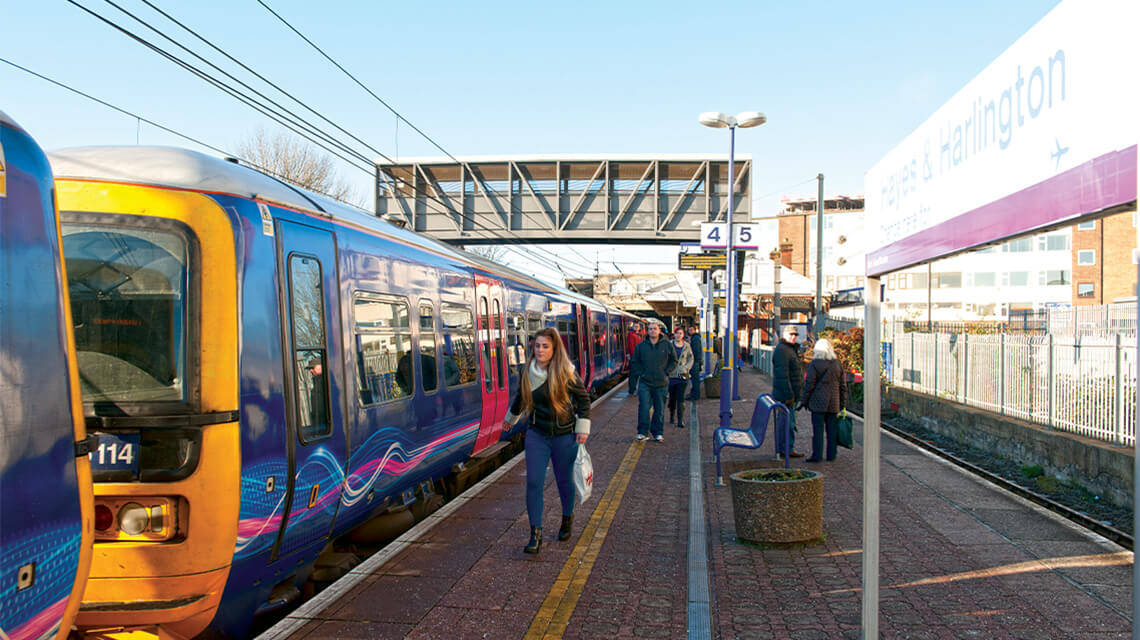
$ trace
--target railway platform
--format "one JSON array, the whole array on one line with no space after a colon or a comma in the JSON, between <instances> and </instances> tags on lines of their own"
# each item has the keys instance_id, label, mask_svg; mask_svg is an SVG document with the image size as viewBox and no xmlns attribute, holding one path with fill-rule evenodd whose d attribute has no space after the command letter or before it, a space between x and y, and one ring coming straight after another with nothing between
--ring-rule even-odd
<instances>
[{"instance_id":1,"label":"railway platform","mask_svg":"<svg viewBox=\"0 0 1140 640\"><path fill-rule=\"evenodd\" d=\"M824 539L817 544L765 547L739 541L735 535L730 488L716 486L710 435L718 425L718 399L701 399L686 430L667 425L664 442L635 443L637 401L619 390L595 405L589 449L595 466L594 495L577 510L572 539L558 543L559 503L550 475L547 480L544 546L537 557L522 553L529 531L525 510L525 468L519 456L259 636L260 640L315 640L329 638L768 638L821 639L861 637L862 459L860 424L856 422L856 446L829 463L792 462L824 473ZM884 638L1129 638L1131 629L1132 553L883 433L881 475L880 636ZM750 370L742 373L734 425L746 426L755 396L770 389L768 377ZM760 450L724 449L725 474L739 468L777 465L770 436ZM810 449L810 418L801 412L797 449Z\"/></svg>"}]
</instances>

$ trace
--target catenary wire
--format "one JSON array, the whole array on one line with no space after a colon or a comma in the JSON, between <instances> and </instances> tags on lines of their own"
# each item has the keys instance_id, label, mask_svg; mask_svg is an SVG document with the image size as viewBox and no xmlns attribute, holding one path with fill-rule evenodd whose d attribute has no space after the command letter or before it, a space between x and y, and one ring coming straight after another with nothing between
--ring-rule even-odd
<instances>
[{"instance_id":1,"label":"catenary wire","mask_svg":"<svg viewBox=\"0 0 1140 640\"><path fill-rule=\"evenodd\" d=\"M401 120L458 165L463 163L381 98L358 79L343 66L330 56L319 46L268 5L264 0L257 0L264 8L338 69L397 117L397 123ZM587 258L573 248L568 246L569 250L580 257L584 262L588 262ZM519 213L533 219L533 215L519 209ZM381 154L385 159L395 164L393 160ZM500 197L492 187L491 192ZM509 234L518 235L508 229ZM142 0L149 5L149 0Z\"/></svg>"}]
</instances>

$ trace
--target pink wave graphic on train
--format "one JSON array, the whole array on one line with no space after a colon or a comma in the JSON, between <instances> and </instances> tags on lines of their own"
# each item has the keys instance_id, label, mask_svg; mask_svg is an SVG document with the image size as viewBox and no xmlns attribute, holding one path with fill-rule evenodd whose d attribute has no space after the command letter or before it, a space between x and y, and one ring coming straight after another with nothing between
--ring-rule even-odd
<instances>
[{"instance_id":1,"label":"pink wave graphic on train","mask_svg":"<svg viewBox=\"0 0 1140 640\"><path fill-rule=\"evenodd\" d=\"M0 634L5 634L9 640L44 640L54 636L58 632L59 624L67 605L67 597L64 597L46 608L11 631L0 630Z\"/></svg>"}]
</instances>

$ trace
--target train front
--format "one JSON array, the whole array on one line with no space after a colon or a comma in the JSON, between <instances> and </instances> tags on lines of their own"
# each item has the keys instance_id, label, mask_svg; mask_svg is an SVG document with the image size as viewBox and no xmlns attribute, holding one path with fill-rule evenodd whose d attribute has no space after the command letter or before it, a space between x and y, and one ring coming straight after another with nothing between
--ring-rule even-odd
<instances>
[{"instance_id":1,"label":"train front","mask_svg":"<svg viewBox=\"0 0 1140 640\"><path fill-rule=\"evenodd\" d=\"M98 438L91 460L95 485L95 546L92 566L77 623L83 633L97 636L136 631L177 638L192 637L204 629L216 612L228 574L237 536L240 466L238 415L237 261L234 223L225 210L205 194L142 183L136 165L148 163L144 153L79 149L53 153L83 405L88 427ZM163 168L150 165L147 176Z\"/></svg>"}]
</instances>

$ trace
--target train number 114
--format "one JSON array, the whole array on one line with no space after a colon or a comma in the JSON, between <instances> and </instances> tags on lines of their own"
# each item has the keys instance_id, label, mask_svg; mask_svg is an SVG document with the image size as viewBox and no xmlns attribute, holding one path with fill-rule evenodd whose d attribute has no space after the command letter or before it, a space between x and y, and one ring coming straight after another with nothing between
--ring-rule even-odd
<instances>
[{"instance_id":1,"label":"train number 114","mask_svg":"<svg viewBox=\"0 0 1140 640\"><path fill-rule=\"evenodd\" d=\"M89 455L94 463L100 465L117 465L121 464L132 465L134 460L134 445L131 443L107 442L101 442L95 451L91 452Z\"/></svg>"}]
</instances>

